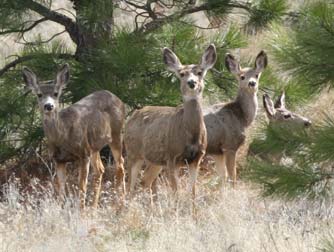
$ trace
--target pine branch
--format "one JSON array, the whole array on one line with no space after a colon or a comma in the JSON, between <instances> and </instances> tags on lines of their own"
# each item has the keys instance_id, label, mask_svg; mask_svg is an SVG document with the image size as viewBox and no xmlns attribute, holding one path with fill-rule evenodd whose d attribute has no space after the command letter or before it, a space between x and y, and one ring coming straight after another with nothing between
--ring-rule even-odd
<instances>
[{"instance_id":1,"label":"pine branch","mask_svg":"<svg viewBox=\"0 0 334 252\"><path fill-rule=\"evenodd\" d=\"M250 6L245 4L245 5L238 3L230 3L226 6L233 8L243 9L249 12L251 11L251 7Z\"/></svg>"},{"instance_id":2,"label":"pine branch","mask_svg":"<svg viewBox=\"0 0 334 252\"><path fill-rule=\"evenodd\" d=\"M136 7L134 8L141 9L147 11L146 5L139 5L127 0L124 1L124 2L131 6Z\"/></svg>"},{"instance_id":3,"label":"pine branch","mask_svg":"<svg viewBox=\"0 0 334 252\"><path fill-rule=\"evenodd\" d=\"M48 19L44 17L45 18L42 18L33 22L33 24L26 28L22 27L21 29L11 29L3 31L0 32L0 35L3 35L13 33L20 33L22 34L31 30L39 24L43 22L48 20Z\"/></svg>"},{"instance_id":4,"label":"pine branch","mask_svg":"<svg viewBox=\"0 0 334 252\"><path fill-rule=\"evenodd\" d=\"M202 5L191 8L186 8L182 10L181 11L162 18L156 19L144 25L139 29L138 28L138 32L141 32L148 33L158 29L164 25L165 23L170 22L176 19L178 19L186 15L194 13L201 11L208 10L209 8L209 4L202 4Z\"/></svg>"},{"instance_id":5,"label":"pine branch","mask_svg":"<svg viewBox=\"0 0 334 252\"><path fill-rule=\"evenodd\" d=\"M81 43L81 38L78 26L73 20L65 15L62 14L55 11L53 11L39 3L36 2L32 0L26 0L27 7L31 10L34 11L44 17L51 21L55 22L64 26L66 30L69 34L71 38L77 46Z\"/></svg>"},{"instance_id":6,"label":"pine branch","mask_svg":"<svg viewBox=\"0 0 334 252\"><path fill-rule=\"evenodd\" d=\"M164 25L165 23L174 21L175 20L179 19L187 15L203 11L208 11L213 10L217 7L215 5L207 3L197 6L190 6L192 7L187 6L180 11L165 17L155 19L145 25L144 25L136 32L139 32L148 33L158 29ZM243 9L249 11L252 9L247 5L240 4L236 3L228 3L224 5L227 7L225 8L236 8Z\"/></svg>"},{"instance_id":7,"label":"pine branch","mask_svg":"<svg viewBox=\"0 0 334 252\"><path fill-rule=\"evenodd\" d=\"M263 185L263 196L278 196L290 200L301 197L305 197L311 200L315 200L324 199L332 196L333 190L332 190L334 175L333 171L327 171L324 169L311 167L305 164L301 167L295 164L290 166L286 166L275 164L268 162L251 159L248 163L248 168L244 174L244 178L259 184Z\"/></svg>"},{"instance_id":8,"label":"pine branch","mask_svg":"<svg viewBox=\"0 0 334 252\"><path fill-rule=\"evenodd\" d=\"M0 70L0 77L11 68L15 67L17 65L26 61L28 61L34 58L32 57L34 56L28 55L26 56L18 57L17 59L7 64L1 69Z\"/></svg>"},{"instance_id":9,"label":"pine branch","mask_svg":"<svg viewBox=\"0 0 334 252\"><path fill-rule=\"evenodd\" d=\"M23 56L19 57L11 62L7 64L1 69L0 70L0 77L5 73L11 68L15 67L15 66L24 62L29 61L35 58L34 57L33 55L25 55L27 56ZM74 55L68 54L48 54L51 56L55 56L61 59L70 59L74 57Z\"/></svg>"},{"instance_id":10,"label":"pine branch","mask_svg":"<svg viewBox=\"0 0 334 252\"><path fill-rule=\"evenodd\" d=\"M62 31L57 33L56 33L49 38L49 39L41 41L33 42L29 42L24 39L24 41L27 41L23 43L21 42L16 42L18 43L26 45L38 45L48 43L50 42L55 38L61 35L67 31L65 30Z\"/></svg>"}]
</instances>

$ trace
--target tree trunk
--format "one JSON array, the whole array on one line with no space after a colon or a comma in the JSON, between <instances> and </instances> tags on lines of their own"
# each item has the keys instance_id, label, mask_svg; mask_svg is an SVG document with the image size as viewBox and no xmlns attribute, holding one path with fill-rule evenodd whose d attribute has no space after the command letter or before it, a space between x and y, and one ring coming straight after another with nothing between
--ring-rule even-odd
<instances>
[{"instance_id":1,"label":"tree trunk","mask_svg":"<svg viewBox=\"0 0 334 252\"><path fill-rule=\"evenodd\" d=\"M90 55L91 51L99 46L101 43L112 39L112 34L114 22L113 21L113 6L111 0L98 0L94 1L76 0L70 0L74 3L74 8L76 11L76 24L78 28L77 41L77 47L75 55L77 60L80 61L84 60L87 55Z\"/></svg>"}]
</instances>

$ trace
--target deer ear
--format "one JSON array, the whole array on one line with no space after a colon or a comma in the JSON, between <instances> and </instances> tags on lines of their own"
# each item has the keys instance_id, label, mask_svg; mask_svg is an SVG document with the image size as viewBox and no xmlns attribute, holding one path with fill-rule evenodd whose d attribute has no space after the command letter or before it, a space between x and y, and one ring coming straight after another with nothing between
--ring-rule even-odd
<instances>
[{"instance_id":1,"label":"deer ear","mask_svg":"<svg viewBox=\"0 0 334 252\"><path fill-rule=\"evenodd\" d=\"M56 78L55 90L57 93L61 91L62 88L66 85L69 80L70 76L69 71L69 66L68 64L64 64L60 70L58 72Z\"/></svg>"},{"instance_id":2,"label":"deer ear","mask_svg":"<svg viewBox=\"0 0 334 252\"><path fill-rule=\"evenodd\" d=\"M38 84L37 77L34 72L27 67L23 67L22 72L23 74L23 78L25 82L27 87L35 94L38 94L39 92L39 88Z\"/></svg>"},{"instance_id":3,"label":"deer ear","mask_svg":"<svg viewBox=\"0 0 334 252\"><path fill-rule=\"evenodd\" d=\"M209 46L204 53L202 57L201 62L200 64L203 70L206 71L209 69L211 69L214 65L217 59L216 49L214 45L215 44L210 44Z\"/></svg>"},{"instance_id":4,"label":"deer ear","mask_svg":"<svg viewBox=\"0 0 334 252\"><path fill-rule=\"evenodd\" d=\"M280 95L275 103L274 107L277 108L285 108L285 92L281 92L283 93Z\"/></svg>"},{"instance_id":5,"label":"deer ear","mask_svg":"<svg viewBox=\"0 0 334 252\"><path fill-rule=\"evenodd\" d=\"M263 103L266 113L269 118L273 116L274 116L275 112L275 109L272 101L268 94L264 94L263 97Z\"/></svg>"},{"instance_id":6,"label":"deer ear","mask_svg":"<svg viewBox=\"0 0 334 252\"><path fill-rule=\"evenodd\" d=\"M230 71L232 74L237 75L240 73L240 66L239 62L235 59L233 55L229 54L227 54L225 58L225 65L229 72Z\"/></svg>"},{"instance_id":7,"label":"deer ear","mask_svg":"<svg viewBox=\"0 0 334 252\"><path fill-rule=\"evenodd\" d=\"M262 72L266 67L268 63L268 61L267 54L263 51L261 51L257 56L255 62L255 68L258 72Z\"/></svg>"},{"instance_id":8,"label":"deer ear","mask_svg":"<svg viewBox=\"0 0 334 252\"><path fill-rule=\"evenodd\" d=\"M167 67L170 71L177 72L182 66L182 65L180 61L173 51L165 47L163 50L163 60Z\"/></svg>"}]
</instances>

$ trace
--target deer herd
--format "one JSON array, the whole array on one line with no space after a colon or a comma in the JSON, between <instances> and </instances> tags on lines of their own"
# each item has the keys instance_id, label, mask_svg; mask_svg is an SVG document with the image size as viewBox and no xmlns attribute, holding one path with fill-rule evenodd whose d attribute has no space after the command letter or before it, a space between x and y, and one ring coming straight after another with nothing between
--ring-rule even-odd
<instances>
[{"instance_id":1,"label":"deer herd","mask_svg":"<svg viewBox=\"0 0 334 252\"><path fill-rule=\"evenodd\" d=\"M122 195L134 193L139 174L144 169L141 185L150 189L151 195L156 195L156 179L164 168L168 175L168 180L173 192L177 192L179 185L179 168L187 165L189 172L189 185L194 199L196 194L195 186L198 172L204 156L209 154L215 161L216 170L224 185L229 177L235 187L237 177L236 166L236 156L239 148L246 140L246 130L255 120L258 108L257 93L261 74L268 64L267 55L263 50L257 55L254 66L243 68L234 56L227 54L225 58L225 66L235 77L239 84L237 95L233 102L220 103L204 108L201 103L205 85L204 80L208 70L214 66L217 56L215 47L212 43L205 51L198 64L184 65L172 50L163 48L163 60L169 70L173 72L180 81L180 87L183 103L177 107L147 106L137 110L127 119L124 104L118 97L106 90L94 92L75 103L63 109L59 108L59 98L69 79L69 66L66 64L59 70L54 81L39 81L36 75L27 67L23 67L23 77L27 86L37 98L42 117L43 127L47 140L49 155L55 165L57 179L55 185L56 191L63 201L66 197L66 163L72 163L79 169L79 191L80 207L85 208L88 177L90 166L93 170L93 208L98 206L102 177L105 169L99 153L105 145L109 145L114 159L116 170L116 187ZM264 108L270 123L286 123L308 126L312 123L306 118L291 112L285 106L285 97L283 92L275 104L266 93L263 97ZM124 147L126 151L126 173L123 160Z\"/></svg>"}]
</instances>

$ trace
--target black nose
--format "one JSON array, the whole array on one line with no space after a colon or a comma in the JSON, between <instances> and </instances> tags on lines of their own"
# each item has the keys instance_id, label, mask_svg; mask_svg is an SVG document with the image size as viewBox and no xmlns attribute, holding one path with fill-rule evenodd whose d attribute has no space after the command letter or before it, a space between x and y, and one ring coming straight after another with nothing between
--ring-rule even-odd
<instances>
[{"instance_id":1,"label":"black nose","mask_svg":"<svg viewBox=\"0 0 334 252\"><path fill-rule=\"evenodd\" d=\"M193 80L188 80L188 82L187 82L189 87L192 89L195 87L195 81Z\"/></svg>"},{"instance_id":2,"label":"black nose","mask_svg":"<svg viewBox=\"0 0 334 252\"><path fill-rule=\"evenodd\" d=\"M309 121L305 121L307 122L304 122L305 127L307 127L311 126L312 123Z\"/></svg>"},{"instance_id":3,"label":"black nose","mask_svg":"<svg viewBox=\"0 0 334 252\"><path fill-rule=\"evenodd\" d=\"M48 103L49 104L45 104L44 106L44 109L48 111L50 111L55 107L53 105Z\"/></svg>"},{"instance_id":4,"label":"black nose","mask_svg":"<svg viewBox=\"0 0 334 252\"><path fill-rule=\"evenodd\" d=\"M249 84L250 87L255 87L256 86L256 82L254 81L250 81Z\"/></svg>"}]
</instances>

